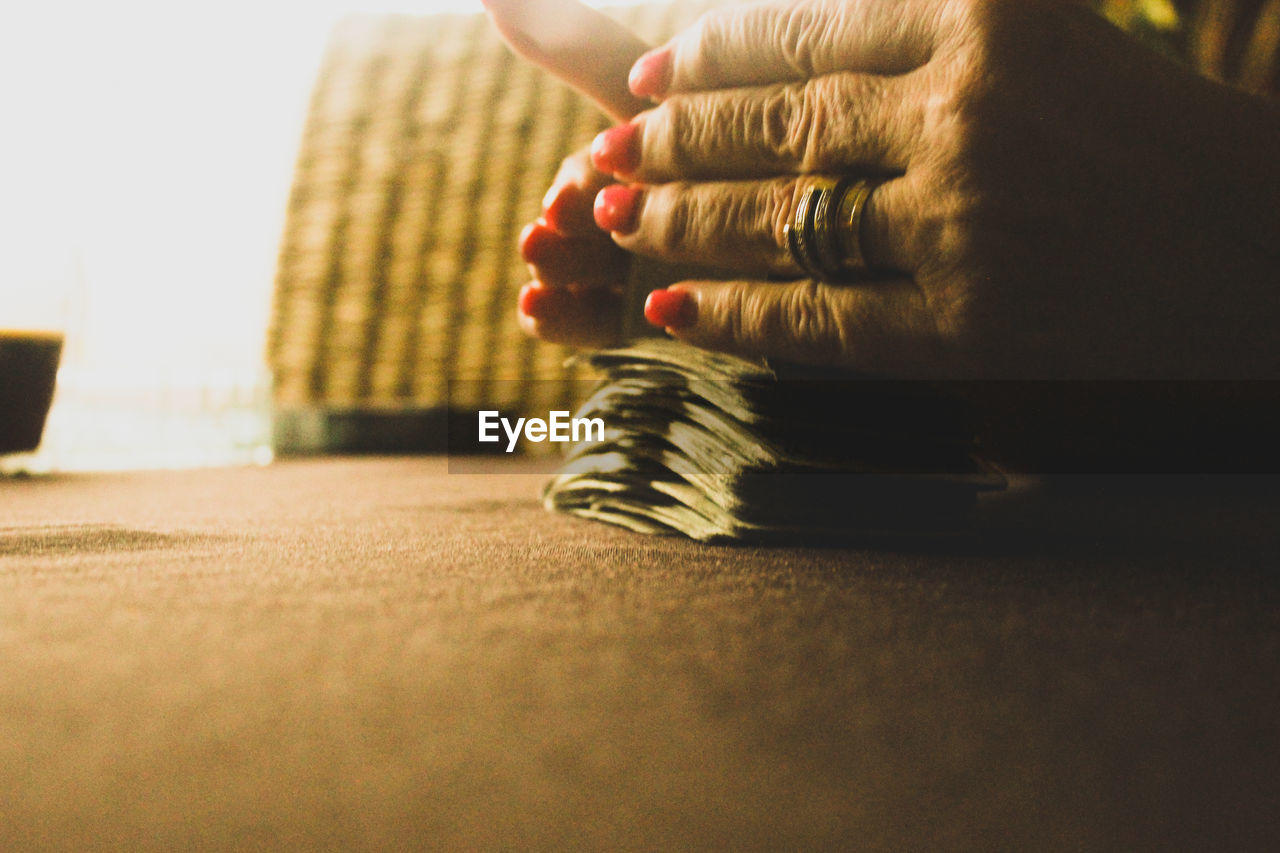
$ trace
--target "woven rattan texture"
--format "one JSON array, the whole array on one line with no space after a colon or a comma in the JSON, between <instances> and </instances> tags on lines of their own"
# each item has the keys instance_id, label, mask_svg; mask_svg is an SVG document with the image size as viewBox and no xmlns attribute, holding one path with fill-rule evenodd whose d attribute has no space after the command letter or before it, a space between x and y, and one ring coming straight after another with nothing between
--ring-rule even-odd
<instances>
[{"instance_id":1,"label":"woven rattan texture","mask_svg":"<svg viewBox=\"0 0 1280 853\"><path fill-rule=\"evenodd\" d=\"M515 296L528 274L514 247L521 226L538 215L541 198L562 159L607 125L602 115L578 94L509 53L481 14L425 16L358 16L343 21L333 33L312 98L297 166L277 272L269 352L280 407L399 408L470 407L481 404L541 411L570 402L576 368L566 364L567 350L526 339L515 323ZM611 12L652 43L666 38L715 3L701 2L633 7Z\"/></svg>"}]
</instances>

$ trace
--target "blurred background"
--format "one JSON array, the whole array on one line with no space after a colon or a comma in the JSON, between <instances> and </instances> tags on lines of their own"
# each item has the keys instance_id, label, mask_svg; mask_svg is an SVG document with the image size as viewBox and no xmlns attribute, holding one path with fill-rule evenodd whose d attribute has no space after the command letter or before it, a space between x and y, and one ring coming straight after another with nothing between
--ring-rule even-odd
<instances>
[{"instance_id":1,"label":"blurred background","mask_svg":"<svg viewBox=\"0 0 1280 853\"><path fill-rule=\"evenodd\" d=\"M595 110L512 59L478 18L450 26L388 15L481 14L480 0L227 0L206 5L127 0L109 3L10 3L0 28L0 329L44 329L66 333L57 393L38 453L0 457L0 472L266 464L278 447L325 451L404 447L424 431L422 416L439 408L453 379L479 377L486 406L526 403L572 373L559 349L537 348L515 330L512 305L525 271L514 251L514 235L536 205L560 158L605 125ZM625 24L654 42L676 31L717 0L588 0L589 5L615 8ZM1097 0L1112 19L1177 50L1178 16L1168 0ZM518 374L523 384L510 400L496 398L492 378ZM417 85L418 54L435 57L430 85ZM1233 22L1215 12L1227 4L1204 2L1196 20ZM1211 50L1199 63L1210 71L1221 65Z\"/></svg>"},{"instance_id":2,"label":"blurred background","mask_svg":"<svg viewBox=\"0 0 1280 853\"><path fill-rule=\"evenodd\" d=\"M24 3L8 7L0 30L0 103L5 113L0 138L0 328L34 324L59 327L67 333L59 390L39 455L3 460L9 468L81 470L259 462L270 460L270 383L264 357L273 278L303 121L329 32L345 16L364 13L481 12L479 0L230 0L213 4L121 0L113 2Z\"/></svg>"}]
</instances>

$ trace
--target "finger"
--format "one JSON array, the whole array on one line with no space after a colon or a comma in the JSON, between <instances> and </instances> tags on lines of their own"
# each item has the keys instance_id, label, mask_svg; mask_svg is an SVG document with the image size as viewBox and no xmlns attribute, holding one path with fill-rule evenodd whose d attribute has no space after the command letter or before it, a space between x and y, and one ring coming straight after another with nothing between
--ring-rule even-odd
<instances>
[{"instance_id":1,"label":"finger","mask_svg":"<svg viewBox=\"0 0 1280 853\"><path fill-rule=\"evenodd\" d=\"M579 347L607 347L620 343L623 326L623 297L614 290L605 288L553 288L536 281L525 285L519 296L518 322L524 332L547 342Z\"/></svg>"},{"instance_id":2,"label":"finger","mask_svg":"<svg viewBox=\"0 0 1280 853\"><path fill-rule=\"evenodd\" d=\"M583 148L566 158L561 164L543 200L542 219L553 229L567 235L597 233L592 210L596 194L603 188L614 182L611 176L595 168L591 161L588 148Z\"/></svg>"},{"instance_id":3,"label":"finger","mask_svg":"<svg viewBox=\"0 0 1280 853\"><path fill-rule=\"evenodd\" d=\"M663 325L676 338L701 347L751 358L768 357L809 365L846 367L903 378L945 376L947 365L925 300L910 279L898 279L865 286L827 285L806 280L786 283L751 281L687 281L651 295L645 314L652 324Z\"/></svg>"},{"instance_id":4,"label":"finger","mask_svg":"<svg viewBox=\"0 0 1280 853\"><path fill-rule=\"evenodd\" d=\"M586 236L567 236L552 229L542 222L535 222L526 227L521 235L519 248L535 279L552 286L578 285L604 287L625 279L627 259L624 251L611 240L608 235L596 228Z\"/></svg>"},{"instance_id":5,"label":"finger","mask_svg":"<svg viewBox=\"0 0 1280 853\"><path fill-rule=\"evenodd\" d=\"M918 76L893 77L840 73L793 84L672 97L631 122L611 128L598 135L591 148L593 166L624 179L652 182L685 179L706 179L840 171L856 169L890 172L905 170L921 139L925 100L914 92L920 83Z\"/></svg>"},{"instance_id":6,"label":"finger","mask_svg":"<svg viewBox=\"0 0 1280 853\"><path fill-rule=\"evenodd\" d=\"M713 10L704 15L695 26L638 60L630 75L631 92L644 97L664 97L673 93L709 90L809 78L844 70L897 75L927 63L942 30L941 16L949 6L930 0L844 0L811 0L807 2L776 2Z\"/></svg>"},{"instance_id":7,"label":"finger","mask_svg":"<svg viewBox=\"0 0 1280 853\"><path fill-rule=\"evenodd\" d=\"M785 228L792 223L804 190L814 182L810 177L735 182L675 183L652 185L611 185L596 197L596 223L611 232L614 240L623 250L673 263L698 263L725 269L800 277L803 272L791 255ZM864 209L858 239L867 263L874 268L912 272L917 268L909 239L915 222L905 213L911 210L910 185L905 179L895 179L874 187Z\"/></svg>"},{"instance_id":8,"label":"finger","mask_svg":"<svg viewBox=\"0 0 1280 853\"><path fill-rule=\"evenodd\" d=\"M608 17L573 0L482 0L500 35L517 53L553 74L589 97L614 119L625 120L647 106L628 90L626 81L631 64L649 47L642 40Z\"/></svg>"}]
</instances>

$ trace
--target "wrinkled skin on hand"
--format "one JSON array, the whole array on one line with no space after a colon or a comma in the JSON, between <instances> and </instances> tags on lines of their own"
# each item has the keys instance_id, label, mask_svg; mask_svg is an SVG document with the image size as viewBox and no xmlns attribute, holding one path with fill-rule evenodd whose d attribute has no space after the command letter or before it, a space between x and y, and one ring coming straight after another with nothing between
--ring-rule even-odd
<instances>
[{"instance_id":1,"label":"wrinkled skin on hand","mask_svg":"<svg viewBox=\"0 0 1280 853\"><path fill-rule=\"evenodd\" d=\"M1279 377L1280 271L1280 112L1274 103L1222 87L1148 51L1077 3L1066 0L847 0L758 4L721 9L640 60L630 75L633 94L654 98L656 105L595 142L592 165L580 154L568 163L549 193L545 223L527 229L524 249L538 281L522 299L524 328L548 339L585 344L608 343L625 255L613 253L585 216L598 191L595 217L620 249L673 262L696 262L737 271L731 281L684 281L672 287L690 303L671 335L712 349L917 378L1232 378ZM804 278L787 253L783 231L811 174L881 177L862 224L864 251L883 276L833 285ZM605 171L631 188L608 190Z\"/></svg>"}]
</instances>

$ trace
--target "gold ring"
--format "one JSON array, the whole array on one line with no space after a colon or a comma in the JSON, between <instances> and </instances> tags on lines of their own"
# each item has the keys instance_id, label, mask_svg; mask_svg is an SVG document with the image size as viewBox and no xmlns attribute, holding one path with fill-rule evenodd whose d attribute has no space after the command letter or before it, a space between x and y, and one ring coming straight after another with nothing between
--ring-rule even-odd
<instances>
[{"instance_id":1,"label":"gold ring","mask_svg":"<svg viewBox=\"0 0 1280 853\"><path fill-rule=\"evenodd\" d=\"M861 241L861 229L867 202L877 184L865 179L817 177L806 186L790 222L783 226L788 252L797 266L812 278L830 282L849 281L869 271Z\"/></svg>"},{"instance_id":2,"label":"gold ring","mask_svg":"<svg viewBox=\"0 0 1280 853\"><path fill-rule=\"evenodd\" d=\"M862 245L862 224L867 203L876 185L867 180L859 180L852 184L841 199L838 210L838 223L837 232L840 236L840 244L843 254L841 265L844 270L850 272L866 272L868 267Z\"/></svg>"},{"instance_id":3,"label":"gold ring","mask_svg":"<svg viewBox=\"0 0 1280 853\"><path fill-rule=\"evenodd\" d=\"M812 213L815 193L822 191L816 182L806 187L795 209L792 222L784 227L784 233L787 239L788 249L794 262L810 277L822 278L822 271L817 261L814 244L815 233Z\"/></svg>"}]
</instances>

